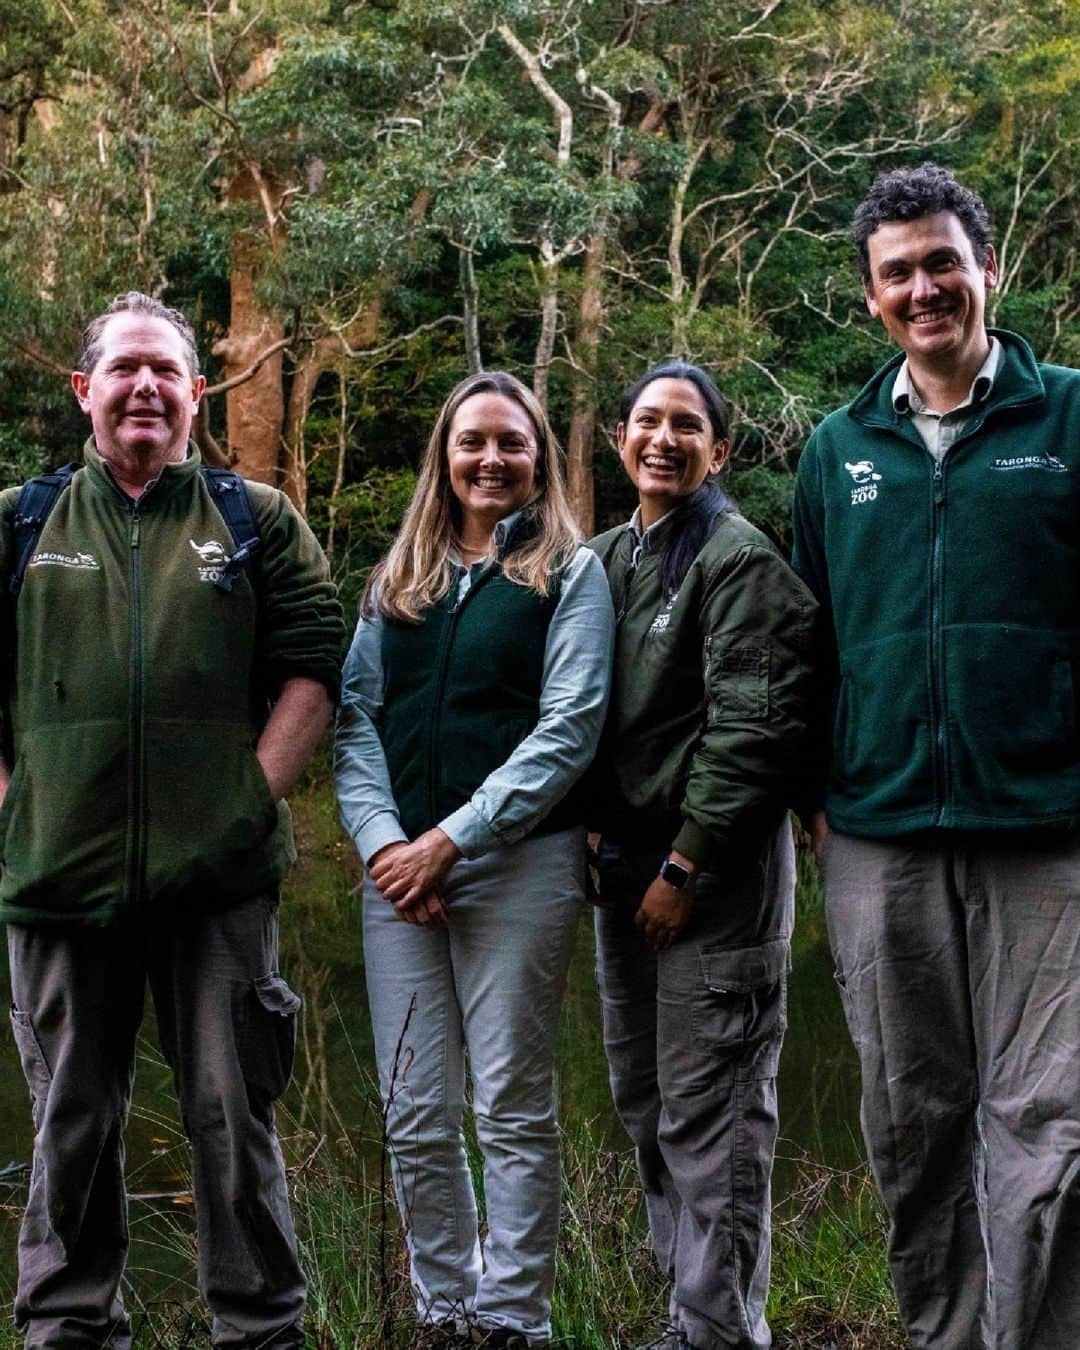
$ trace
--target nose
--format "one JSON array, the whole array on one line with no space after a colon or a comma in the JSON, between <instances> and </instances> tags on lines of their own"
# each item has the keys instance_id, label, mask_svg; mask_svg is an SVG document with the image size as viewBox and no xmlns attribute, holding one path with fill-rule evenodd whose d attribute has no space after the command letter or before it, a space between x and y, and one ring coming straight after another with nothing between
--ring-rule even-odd
<instances>
[{"instance_id":1,"label":"nose","mask_svg":"<svg viewBox=\"0 0 1080 1350\"><path fill-rule=\"evenodd\" d=\"M915 269L912 275L912 299L918 302L925 302L935 298L938 291L938 285L932 274L926 269L920 267Z\"/></svg>"},{"instance_id":2,"label":"nose","mask_svg":"<svg viewBox=\"0 0 1080 1350\"><path fill-rule=\"evenodd\" d=\"M480 463L492 465L501 463L501 448L497 437L490 437L485 440Z\"/></svg>"},{"instance_id":3,"label":"nose","mask_svg":"<svg viewBox=\"0 0 1080 1350\"><path fill-rule=\"evenodd\" d=\"M652 442L658 448L669 448L675 445L676 441L671 423L667 418L663 418L657 424L653 431Z\"/></svg>"},{"instance_id":4,"label":"nose","mask_svg":"<svg viewBox=\"0 0 1080 1350\"><path fill-rule=\"evenodd\" d=\"M137 369L133 386L136 393L151 395L156 392L156 379L152 367L147 364L142 364Z\"/></svg>"}]
</instances>

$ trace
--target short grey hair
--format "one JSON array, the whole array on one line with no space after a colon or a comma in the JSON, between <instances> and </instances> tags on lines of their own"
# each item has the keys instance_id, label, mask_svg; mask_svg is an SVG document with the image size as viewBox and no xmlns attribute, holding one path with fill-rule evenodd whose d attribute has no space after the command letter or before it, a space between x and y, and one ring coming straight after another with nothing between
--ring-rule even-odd
<instances>
[{"instance_id":1,"label":"short grey hair","mask_svg":"<svg viewBox=\"0 0 1080 1350\"><path fill-rule=\"evenodd\" d=\"M82 350L78 369L89 376L102 357L104 331L111 318L120 313L131 312L165 320L178 332L182 340L192 381L201 373L194 331L184 315L153 297L137 291L131 290L115 298L102 313L93 319L84 330Z\"/></svg>"}]
</instances>

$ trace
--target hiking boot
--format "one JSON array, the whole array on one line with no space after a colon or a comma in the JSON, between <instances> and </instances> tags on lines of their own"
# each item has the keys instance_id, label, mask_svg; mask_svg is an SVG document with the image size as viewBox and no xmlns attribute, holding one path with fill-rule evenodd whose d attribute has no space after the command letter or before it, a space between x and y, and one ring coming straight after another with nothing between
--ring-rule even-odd
<instances>
[{"instance_id":1,"label":"hiking boot","mask_svg":"<svg viewBox=\"0 0 1080 1350\"><path fill-rule=\"evenodd\" d=\"M661 1331L658 1337L653 1340L638 1347L637 1350L694 1350L680 1327L668 1323Z\"/></svg>"}]
</instances>

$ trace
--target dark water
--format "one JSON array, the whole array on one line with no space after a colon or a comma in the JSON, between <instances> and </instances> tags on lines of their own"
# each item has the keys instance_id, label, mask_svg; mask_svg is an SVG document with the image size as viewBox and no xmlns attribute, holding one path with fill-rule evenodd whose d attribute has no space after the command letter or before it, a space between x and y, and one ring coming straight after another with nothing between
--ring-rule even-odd
<instances>
[{"instance_id":1,"label":"dark water","mask_svg":"<svg viewBox=\"0 0 1080 1350\"><path fill-rule=\"evenodd\" d=\"M282 905L281 970L305 1001L293 1081L278 1119L289 1162L298 1162L320 1142L331 1150L343 1136L362 1151L377 1152L380 1132L364 986L356 866L325 788L315 788L297 804L302 860L287 886ZM805 1154L832 1166L847 1167L858 1161L858 1077L832 977L813 868L804 867L789 992L789 1025L780 1074L781 1138L775 1190L781 1200L796 1183L799 1159ZM158 1052L152 1014L149 1010L140 1039L135 1098L127 1138L133 1246L128 1280L144 1297L184 1299L194 1292L190 1260L193 1226L183 1144L171 1089L171 1074ZM567 1127L585 1123L603 1146L622 1149L626 1142L610 1104L592 965L591 919L583 916L563 1022L559 1075L562 1120ZM32 1143L28 1097L10 1034L0 1035L0 1299L9 1301L13 1293L15 1233ZM162 1215L174 1218L163 1242Z\"/></svg>"}]
</instances>

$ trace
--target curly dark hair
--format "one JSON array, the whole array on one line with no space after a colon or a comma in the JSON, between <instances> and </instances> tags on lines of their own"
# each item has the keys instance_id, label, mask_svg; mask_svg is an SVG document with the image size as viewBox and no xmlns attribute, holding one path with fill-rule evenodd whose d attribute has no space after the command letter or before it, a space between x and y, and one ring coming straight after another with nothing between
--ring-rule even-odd
<instances>
[{"instance_id":1,"label":"curly dark hair","mask_svg":"<svg viewBox=\"0 0 1080 1350\"><path fill-rule=\"evenodd\" d=\"M989 218L984 202L978 195L961 185L950 171L930 161L926 161L916 168L900 168L878 175L853 217L853 229L860 270L864 283L871 280L868 239L882 224L894 221L910 221L948 210L958 217L971 243L976 262L981 266L986 262L990 243Z\"/></svg>"}]
</instances>

